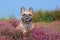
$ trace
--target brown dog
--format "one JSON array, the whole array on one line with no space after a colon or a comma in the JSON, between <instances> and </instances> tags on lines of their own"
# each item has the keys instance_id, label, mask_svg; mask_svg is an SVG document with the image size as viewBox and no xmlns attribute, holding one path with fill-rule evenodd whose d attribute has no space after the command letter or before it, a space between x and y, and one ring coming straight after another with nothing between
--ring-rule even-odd
<instances>
[{"instance_id":1,"label":"brown dog","mask_svg":"<svg viewBox=\"0 0 60 40\"><path fill-rule=\"evenodd\" d=\"M21 18L21 23L17 26L17 30L18 29L24 32L25 32L29 29L30 30L35 27L34 26L32 23L32 19L33 11L32 7L29 8L29 12L26 12L24 7L22 7L21 10L22 17Z\"/></svg>"}]
</instances>

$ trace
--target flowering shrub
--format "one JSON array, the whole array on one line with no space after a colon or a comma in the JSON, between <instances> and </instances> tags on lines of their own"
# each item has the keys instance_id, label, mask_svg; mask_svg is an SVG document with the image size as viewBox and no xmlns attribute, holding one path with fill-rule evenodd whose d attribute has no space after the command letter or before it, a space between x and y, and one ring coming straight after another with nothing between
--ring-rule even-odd
<instances>
[{"instance_id":1,"label":"flowering shrub","mask_svg":"<svg viewBox=\"0 0 60 40\"><path fill-rule=\"evenodd\" d=\"M9 40L9 38L14 39L12 40L17 40L21 39L22 35L22 34L23 33L18 30L14 28L9 28L11 29L6 29L1 32L1 36L4 38L5 35L7 39L8 38L8 40Z\"/></svg>"},{"instance_id":2,"label":"flowering shrub","mask_svg":"<svg viewBox=\"0 0 60 40\"><path fill-rule=\"evenodd\" d=\"M0 21L0 40L13 40L17 40L21 38L22 32L21 32L15 28L14 27L12 24L5 21ZM21 34L21 35L20 36L20 34ZM9 39L9 38L10 38L11 39Z\"/></svg>"},{"instance_id":3,"label":"flowering shrub","mask_svg":"<svg viewBox=\"0 0 60 40\"><path fill-rule=\"evenodd\" d=\"M60 40L60 31L57 30L57 28L59 28L60 27L60 21L56 21L49 24L49 25L47 26L47 24L43 23L43 24L39 23L37 24L37 23L35 24L35 28L33 28L32 30L28 30L25 34L23 34L24 33L19 30L18 29L14 28L14 26L12 25L12 23L15 23L13 22L13 19L11 23L8 23L11 22L9 21L10 22L0 21L0 40ZM18 23L16 23L15 25L17 24L18 25ZM38 27L38 26L40 26ZM16 22L16 21L15 21ZM46 26L47 26L47 27ZM40 28L39 28L40 27Z\"/></svg>"},{"instance_id":4,"label":"flowering shrub","mask_svg":"<svg viewBox=\"0 0 60 40\"><path fill-rule=\"evenodd\" d=\"M60 34L56 32L51 32L53 33L49 32L51 31L47 32L46 31L43 27L43 29L38 28L34 28L32 31L32 35L34 39L35 40L58 40L56 39L60 40Z\"/></svg>"},{"instance_id":5,"label":"flowering shrub","mask_svg":"<svg viewBox=\"0 0 60 40\"><path fill-rule=\"evenodd\" d=\"M0 40L15 40L7 36L0 36Z\"/></svg>"},{"instance_id":6,"label":"flowering shrub","mask_svg":"<svg viewBox=\"0 0 60 40\"><path fill-rule=\"evenodd\" d=\"M8 20L8 24L9 22L13 27L17 27L20 22L18 19L11 18Z\"/></svg>"}]
</instances>

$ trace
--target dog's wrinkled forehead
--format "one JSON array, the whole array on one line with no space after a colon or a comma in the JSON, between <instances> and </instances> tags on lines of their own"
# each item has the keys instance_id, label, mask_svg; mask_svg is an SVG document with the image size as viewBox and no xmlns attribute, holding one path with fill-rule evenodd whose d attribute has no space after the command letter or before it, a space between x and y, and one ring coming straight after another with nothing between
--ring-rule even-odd
<instances>
[{"instance_id":1,"label":"dog's wrinkled forehead","mask_svg":"<svg viewBox=\"0 0 60 40\"><path fill-rule=\"evenodd\" d=\"M24 14L28 15L31 14L32 16L32 13L30 12L23 12L22 15Z\"/></svg>"},{"instance_id":2,"label":"dog's wrinkled forehead","mask_svg":"<svg viewBox=\"0 0 60 40\"><path fill-rule=\"evenodd\" d=\"M21 7L21 14L26 14L26 15L34 13L33 12L33 11L32 7L30 7L28 12L24 10L26 9L23 7Z\"/></svg>"}]
</instances>

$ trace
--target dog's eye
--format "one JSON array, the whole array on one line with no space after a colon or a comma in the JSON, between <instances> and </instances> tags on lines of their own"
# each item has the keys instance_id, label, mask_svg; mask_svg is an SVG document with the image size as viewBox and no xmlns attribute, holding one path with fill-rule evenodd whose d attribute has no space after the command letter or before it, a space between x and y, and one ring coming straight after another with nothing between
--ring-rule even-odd
<instances>
[{"instance_id":1,"label":"dog's eye","mask_svg":"<svg viewBox=\"0 0 60 40\"><path fill-rule=\"evenodd\" d=\"M32 16L32 14L29 14L29 16Z\"/></svg>"},{"instance_id":2,"label":"dog's eye","mask_svg":"<svg viewBox=\"0 0 60 40\"><path fill-rule=\"evenodd\" d=\"M25 14L21 15L24 16L25 16Z\"/></svg>"}]
</instances>

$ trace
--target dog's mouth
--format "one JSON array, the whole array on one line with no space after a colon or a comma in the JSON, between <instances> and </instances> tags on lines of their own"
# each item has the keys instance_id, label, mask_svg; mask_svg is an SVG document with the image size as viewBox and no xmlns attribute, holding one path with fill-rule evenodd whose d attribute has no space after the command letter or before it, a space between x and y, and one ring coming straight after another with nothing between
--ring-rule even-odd
<instances>
[{"instance_id":1,"label":"dog's mouth","mask_svg":"<svg viewBox=\"0 0 60 40\"><path fill-rule=\"evenodd\" d=\"M30 22L30 21L26 19L25 22L25 23L29 24Z\"/></svg>"},{"instance_id":2,"label":"dog's mouth","mask_svg":"<svg viewBox=\"0 0 60 40\"><path fill-rule=\"evenodd\" d=\"M22 17L22 21L27 24L29 24L32 20L32 18L28 17Z\"/></svg>"}]
</instances>

